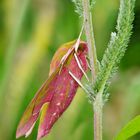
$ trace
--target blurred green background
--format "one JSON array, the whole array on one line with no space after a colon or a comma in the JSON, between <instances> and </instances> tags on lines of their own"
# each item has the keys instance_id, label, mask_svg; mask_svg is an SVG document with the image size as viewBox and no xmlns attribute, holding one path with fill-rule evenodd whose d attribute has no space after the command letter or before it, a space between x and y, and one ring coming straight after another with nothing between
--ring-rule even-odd
<instances>
[{"instance_id":1,"label":"blurred green background","mask_svg":"<svg viewBox=\"0 0 140 140\"><path fill-rule=\"evenodd\" d=\"M68 42L77 38L81 27L81 20L75 12L73 3L69 0L0 0L0 140L15 140L15 132L20 118L26 107L36 92L48 76L49 66L51 59L57 48L63 43ZM111 88L108 90L111 94L109 100L105 106L103 119L104 127L103 129L104 133L104 140L111 140L128 121L138 114L140 114L140 1L136 0L135 17L133 33L128 49L120 65L119 71L112 80ZM71 105L54 126L51 132L44 140L93 140L93 119L92 106L89 104L85 95L81 89L79 89L75 98ZM111 31L115 30L117 16L119 5L119 0L97 0L93 10L93 21L98 57L101 60L104 51L107 46L110 36ZM26 140L36 140L38 122L33 132ZM140 140L140 133L130 139L133 140ZM22 140L26 138L19 138ZM85 39L84 35L82 38Z\"/></svg>"}]
</instances>

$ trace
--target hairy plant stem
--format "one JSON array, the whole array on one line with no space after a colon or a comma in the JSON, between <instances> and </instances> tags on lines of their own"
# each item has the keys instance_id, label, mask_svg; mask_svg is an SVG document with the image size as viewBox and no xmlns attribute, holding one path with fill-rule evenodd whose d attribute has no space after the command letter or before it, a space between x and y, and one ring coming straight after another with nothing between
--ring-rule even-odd
<instances>
[{"instance_id":1,"label":"hairy plant stem","mask_svg":"<svg viewBox=\"0 0 140 140\"><path fill-rule=\"evenodd\" d=\"M88 0L83 0L83 14L84 18L85 30L86 37L88 45L89 52L88 50L90 62L92 75L92 81L93 83L96 78L97 73L98 69L98 64L96 51L95 42L93 31L92 20L92 13L90 11L90 4L89 6L90 1Z\"/></svg>"},{"instance_id":2,"label":"hairy plant stem","mask_svg":"<svg viewBox=\"0 0 140 140\"><path fill-rule=\"evenodd\" d=\"M96 97L95 101L93 105L94 113L94 140L102 140L102 117L103 103L102 93L98 93Z\"/></svg>"},{"instance_id":3,"label":"hairy plant stem","mask_svg":"<svg viewBox=\"0 0 140 140\"><path fill-rule=\"evenodd\" d=\"M90 10L90 1L88 0L84 0L82 1L83 3L83 12L85 28L85 32L88 46L89 52L89 56L91 68L92 78L92 83L94 83L96 79L96 77L98 70L98 63L96 51L94 35L93 31L92 18L92 14ZM102 115L103 103L102 92L101 92L99 93L98 93L95 99L95 102L93 103L94 119L93 117L94 121L93 119L94 125L94 140L102 140Z\"/></svg>"}]
</instances>

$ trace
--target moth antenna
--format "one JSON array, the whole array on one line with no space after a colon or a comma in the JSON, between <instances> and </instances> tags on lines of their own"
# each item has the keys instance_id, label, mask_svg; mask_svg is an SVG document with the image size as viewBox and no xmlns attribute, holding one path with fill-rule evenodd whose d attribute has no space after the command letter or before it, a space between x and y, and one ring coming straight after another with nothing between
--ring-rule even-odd
<instances>
[{"instance_id":1,"label":"moth antenna","mask_svg":"<svg viewBox=\"0 0 140 140\"><path fill-rule=\"evenodd\" d=\"M82 89L87 93L88 93L87 89L86 89L82 83L81 83L79 79L75 77L71 71L69 71L69 73L74 80L79 84L79 87L80 85Z\"/></svg>"},{"instance_id":2,"label":"moth antenna","mask_svg":"<svg viewBox=\"0 0 140 140\"><path fill-rule=\"evenodd\" d=\"M60 75L63 65L63 63L60 67L59 74Z\"/></svg>"},{"instance_id":3,"label":"moth antenna","mask_svg":"<svg viewBox=\"0 0 140 140\"><path fill-rule=\"evenodd\" d=\"M72 52L74 48L76 53L77 51L80 43L80 39L83 32L84 26L86 24L83 23L80 33L77 40L72 49L71 49L62 57L61 61L61 65L59 73L59 75L65 62L70 53L72 53ZM86 77L88 80L87 76ZM85 74L84 73L84 75L85 75Z\"/></svg>"},{"instance_id":4,"label":"moth antenna","mask_svg":"<svg viewBox=\"0 0 140 140\"><path fill-rule=\"evenodd\" d=\"M70 54L72 53L73 49L69 49L67 53L63 56L60 63L63 64L64 64L64 63Z\"/></svg>"},{"instance_id":5,"label":"moth antenna","mask_svg":"<svg viewBox=\"0 0 140 140\"><path fill-rule=\"evenodd\" d=\"M72 53L73 49L69 49L67 53L62 57L60 64L61 64L60 66L59 75L65 62L69 55Z\"/></svg>"},{"instance_id":6,"label":"moth antenna","mask_svg":"<svg viewBox=\"0 0 140 140\"><path fill-rule=\"evenodd\" d=\"M67 53L62 57L61 62L62 65L61 66L59 73L59 75L65 62L70 53L73 51L74 48L76 53L77 52L80 42L81 35L82 35L85 23L83 23L80 33L77 40L72 49L69 50L68 53ZM85 75L85 74L84 73L84 75ZM87 77L87 76L86 75L86 77Z\"/></svg>"},{"instance_id":7,"label":"moth antenna","mask_svg":"<svg viewBox=\"0 0 140 140\"><path fill-rule=\"evenodd\" d=\"M76 61L78 65L78 66L86 78L88 82L89 80L89 79L82 67L78 58L75 52L74 55Z\"/></svg>"}]
</instances>

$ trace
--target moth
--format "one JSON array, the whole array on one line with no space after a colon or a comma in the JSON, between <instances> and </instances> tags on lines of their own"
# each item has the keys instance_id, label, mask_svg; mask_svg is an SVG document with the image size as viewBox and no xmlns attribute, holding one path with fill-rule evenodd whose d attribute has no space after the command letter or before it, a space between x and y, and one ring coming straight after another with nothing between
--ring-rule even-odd
<instances>
[{"instance_id":1,"label":"moth","mask_svg":"<svg viewBox=\"0 0 140 140\"><path fill-rule=\"evenodd\" d=\"M40 118L39 126L38 131L37 140L39 140L50 132L51 129L54 124L63 113L68 107L73 99L79 86L80 82L79 82L83 76L84 74L87 77L85 73L88 69L88 66L86 58L88 50L87 43L83 41L79 40L77 40L65 44L60 47L56 52L51 62L50 67L49 77L42 86L36 94L35 96L30 103L24 113L19 123L16 134L16 138L18 138L22 136L26 137L30 135L38 118Z\"/></svg>"}]
</instances>

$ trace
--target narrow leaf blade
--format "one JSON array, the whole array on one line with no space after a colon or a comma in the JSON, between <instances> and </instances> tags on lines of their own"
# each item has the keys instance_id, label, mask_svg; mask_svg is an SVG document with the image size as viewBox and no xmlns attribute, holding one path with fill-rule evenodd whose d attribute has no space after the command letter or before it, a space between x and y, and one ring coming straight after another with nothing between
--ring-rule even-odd
<instances>
[{"instance_id":1,"label":"narrow leaf blade","mask_svg":"<svg viewBox=\"0 0 140 140\"><path fill-rule=\"evenodd\" d=\"M128 122L128 124L126 124L126 125L119 133L115 139L116 140L126 140L131 137L140 132L140 115L138 116L135 117L135 118Z\"/></svg>"}]
</instances>

